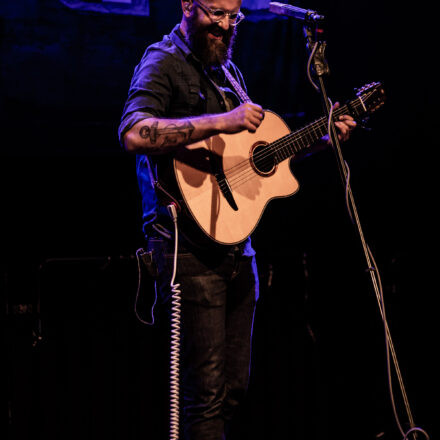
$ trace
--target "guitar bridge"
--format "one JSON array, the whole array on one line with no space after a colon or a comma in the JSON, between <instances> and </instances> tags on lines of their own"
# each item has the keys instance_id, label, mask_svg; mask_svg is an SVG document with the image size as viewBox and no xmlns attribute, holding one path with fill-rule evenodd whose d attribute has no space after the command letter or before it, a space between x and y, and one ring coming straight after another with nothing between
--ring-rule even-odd
<instances>
[{"instance_id":1,"label":"guitar bridge","mask_svg":"<svg viewBox=\"0 0 440 440\"><path fill-rule=\"evenodd\" d=\"M220 189L225 198L231 207L234 211L238 211L238 207L233 196L231 187L230 186L224 173L216 173L215 176L216 179Z\"/></svg>"}]
</instances>

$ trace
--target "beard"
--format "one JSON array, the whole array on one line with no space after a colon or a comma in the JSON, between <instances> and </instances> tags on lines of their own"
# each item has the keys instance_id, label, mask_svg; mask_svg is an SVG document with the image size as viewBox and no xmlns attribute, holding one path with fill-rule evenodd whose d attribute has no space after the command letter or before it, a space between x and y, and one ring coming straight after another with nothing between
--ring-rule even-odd
<instances>
[{"instance_id":1,"label":"beard","mask_svg":"<svg viewBox=\"0 0 440 440\"><path fill-rule=\"evenodd\" d=\"M233 46L236 34L236 28L231 26L226 30L222 29L218 24L214 23L207 26L201 26L197 19L197 11L188 18L187 34L185 39L188 45L194 53L205 65L214 67L221 66L231 59ZM209 33L219 36L221 35L223 39L213 39L209 37Z\"/></svg>"}]
</instances>

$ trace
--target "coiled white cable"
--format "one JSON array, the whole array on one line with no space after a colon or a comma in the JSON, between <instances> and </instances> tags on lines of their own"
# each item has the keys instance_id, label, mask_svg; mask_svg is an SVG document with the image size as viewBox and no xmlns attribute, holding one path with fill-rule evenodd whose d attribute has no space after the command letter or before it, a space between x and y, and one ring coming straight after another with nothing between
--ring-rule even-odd
<instances>
[{"instance_id":1,"label":"coiled white cable","mask_svg":"<svg viewBox=\"0 0 440 440\"><path fill-rule=\"evenodd\" d=\"M179 290L180 284L175 282L177 267L178 239L177 213L175 205L171 204L168 209L174 223L175 239L174 247L173 272L170 284L172 294L171 313L171 340L170 363L170 440L179 440L180 415L180 335L181 313L181 291Z\"/></svg>"}]
</instances>

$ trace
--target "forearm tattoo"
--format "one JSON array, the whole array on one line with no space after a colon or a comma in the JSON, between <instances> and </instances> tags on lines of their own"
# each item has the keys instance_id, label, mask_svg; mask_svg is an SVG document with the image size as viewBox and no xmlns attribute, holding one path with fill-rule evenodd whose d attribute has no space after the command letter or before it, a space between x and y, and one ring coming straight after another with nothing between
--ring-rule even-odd
<instances>
[{"instance_id":1,"label":"forearm tattoo","mask_svg":"<svg viewBox=\"0 0 440 440\"><path fill-rule=\"evenodd\" d=\"M184 120L181 124L171 123L159 129L159 121L156 121L151 124L145 125L140 128L139 135L153 146L164 147L173 146L190 143L192 134L194 130L194 127L189 120Z\"/></svg>"}]
</instances>

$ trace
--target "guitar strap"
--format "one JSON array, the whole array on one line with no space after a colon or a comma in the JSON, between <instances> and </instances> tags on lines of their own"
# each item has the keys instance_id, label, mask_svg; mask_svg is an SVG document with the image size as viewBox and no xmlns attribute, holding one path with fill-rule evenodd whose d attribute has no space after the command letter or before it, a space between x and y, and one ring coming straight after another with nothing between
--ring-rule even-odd
<instances>
[{"instance_id":1,"label":"guitar strap","mask_svg":"<svg viewBox=\"0 0 440 440\"><path fill-rule=\"evenodd\" d=\"M230 72L224 65L222 65L222 69L225 74L226 77L233 87L233 88L240 98L243 103L252 103L252 101L246 93L238 82Z\"/></svg>"}]
</instances>

